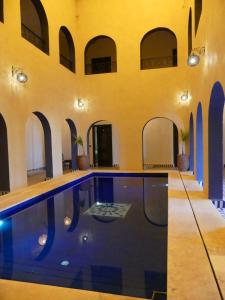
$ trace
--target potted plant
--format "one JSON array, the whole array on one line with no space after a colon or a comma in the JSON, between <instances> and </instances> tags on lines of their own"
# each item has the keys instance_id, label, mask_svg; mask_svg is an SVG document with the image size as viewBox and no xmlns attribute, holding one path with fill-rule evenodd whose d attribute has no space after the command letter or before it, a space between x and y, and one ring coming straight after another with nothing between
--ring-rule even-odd
<instances>
[{"instance_id":1,"label":"potted plant","mask_svg":"<svg viewBox=\"0 0 225 300\"><path fill-rule=\"evenodd\" d=\"M182 147L182 153L177 155L177 162L178 170L181 171L187 171L189 168L189 156L185 154L185 145L189 138L189 132L184 132L181 128L180 133L181 133Z\"/></svg>"},{"instance_id":2,"label":"potted plant","mask_svg":"<svg viewBox=\"0 0 225 300\"><path fill-rule=\"evenodd\" d=\"M74 142L79 146L80 146L82 150L82 154L77 156L77 161L78 169L81 170L87 170L89 167L89 163L87 155L85 153L84 147L83 140L81 136L78 136L74 138Z\"/></svg>"}]
</instances>

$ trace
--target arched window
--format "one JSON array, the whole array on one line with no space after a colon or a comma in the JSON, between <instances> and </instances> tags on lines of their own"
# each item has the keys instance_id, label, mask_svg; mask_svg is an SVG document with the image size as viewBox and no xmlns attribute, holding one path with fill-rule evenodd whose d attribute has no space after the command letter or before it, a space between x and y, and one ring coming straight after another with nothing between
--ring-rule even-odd
<instances>
[{"instance_id":1,"label":"arched window","mask_svg":"<svg viewBox=\"0 0 225 300\"><path fill-rule=\"evenodd\" d=\"M191 53L192 49L192 11L190 8L189 14L188 29L188 57Z\"/></svg>"},{"instance_id":2,"label":"arched window","mask_svg":"<svg viewBox=\"0 0 225 300\"><path fill-rule=\"evenodd\" d=\"M175 34L170 30L166 28L157 28L145 34L141 42L141 69L147 69L164 68L177 66L177 40Z\"/></svg>"},{"instance_id":3,"label":"arched window","mask_svg":"<svg viewBox=\"0 0 225 300\"><path fill-rule=\"evenodd\" d=\"M59 34L59 44L60 60L60 64L61 64L73 72L75 72L75 50L73 40L71 35L69 31L66 27L62 26L60 29Z\"/></svg>"},{"instance_id":4,"label":"arched window","mask_svg":"<svg viewBox=\"0 0 225 300\"><path fill-rule=\"evenodd\" d=\"M35 46L47 54L49 54L49 42L48 23L46 15L43 7L40 1L41 0L21 0L20 5L21 3L21 31L22 37L23 37Z\"/></svg>"},{"instance_id":5,"label":"arched window","mask_svg":"<svg viewBox=\"0 0 225 300\"><path fill-rule=\"evenodd\" d=\"M0 176L0 195L5 193L9 192L10 188L9 169L8 147L8 145L7 128L6 123L1 113L0 114L0 171L1 169Z\"/></svg>"},{"instance_id":6,"label":"arched window","mask_svg":"<svg viewBox=\"0 0 225 300\"><path fill-rule=\"evenodd\" d=\"M93 74L106 73L117 72L117 62L116 45L114 41L114 40L109 37L105 36L97 36L88 42L85 49L85 73L86 75Z\"/></svg>"},{"instance_id":7,"label":"arched window","mask_svg":"<svg viewBox=\"0 0 225 300\"><path fill-rule=\"evenodd\" d=\"M198 182L202 185L203 185L203 154L204 156L203 149L203 123L202 110L202 106L200 102L199 102L197 110L196 125L196 178Z\"/></svg>"},{"instance_id":8,"label":"arched window","mask_svg":"<svg viewBox=\"0 0 225 300\"><path fill-rule=\"evenodd\" d=\"M199 24L202 11L202 0L195 0L195 34L196 36Z\"/></svg>"},{"instance_id":9,"label":"arched window","mask_svg":"<svg viewBox=\"0 0 225 300\"><path fill-rule=\"evenodd\" d=\"M4 22L4 5L3 0L0 0L0 22Z\"/></svg>"}]
</instances>

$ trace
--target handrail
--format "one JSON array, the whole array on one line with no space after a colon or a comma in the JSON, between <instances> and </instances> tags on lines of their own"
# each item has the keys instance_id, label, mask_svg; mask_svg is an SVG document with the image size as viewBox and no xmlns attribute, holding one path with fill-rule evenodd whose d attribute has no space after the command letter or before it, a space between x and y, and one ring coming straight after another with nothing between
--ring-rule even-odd
<instances>
[{"instance_id":1,"label":"handrail","mask_svg":"<svg viewBox=\"0 0 225 300\"><path fill-rule=\"evenodd\" d=\"M115 61L112 62L104 62L98 63L100 62L94 62L89 64L85 64L85 74L89 75L90 74L110 73L118 71L117 70L117 62Z\"/></svg>"},{"instance_id":2,"label":"handrail","mask_svg":"<svg viewBox=\"0 0 225 300\"><path fill-rule=\"evenodd\" d=\"M24 24L22 23L21 22L22 36L36 46L42 50L45 50L46 43L44 39L34 32Z\"/></svg>"},{"instance_id":3,"label":"handrail","mask_svg":"<svg viewBox=\"0 0 225 300\"><path fill-rule=\"evenodd\" d=\"M141 69L149 69L160 68L169 67L173 67L177 66L177 55L170 56L154 57L150 57L141 59Z\"/></svg>"}]
</instances>

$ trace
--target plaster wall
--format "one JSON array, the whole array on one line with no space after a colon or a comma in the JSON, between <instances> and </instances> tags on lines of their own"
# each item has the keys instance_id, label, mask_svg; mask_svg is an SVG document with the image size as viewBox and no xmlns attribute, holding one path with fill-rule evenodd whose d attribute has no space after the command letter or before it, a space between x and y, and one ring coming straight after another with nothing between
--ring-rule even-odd
<instances>
[{"instance_id":1,"label":"plaster wall","mask_svg":"<svg viewBox=\"0 0 225 300\"><path fill-rule=\"evenodd\" d=\"M54 176L62 175L62 124L67 117L76 120L77 131L86 140L87 130L91 124L97 120L110 120L118 130L119 144L119 163L121 168L132 169L142 169L142 130L145 123L149 120L156 117L166 117L174 121L178 128L187 129L190 112L195 116L198 102L202 101L203 111L204 151L204 188L207 193L207 157L208 107L211 89L215 81L220 81L225 87L224 70L225 59L224 52L224 43L221 37L225 34L224 21L225 8L223 0L203 1L203 12L201 17L198 31L195 37L193 29L193 47L206 46L206 55L202 57L200 65L194 68L188 67L186 63L187 57L187 43L188 17L190 5L194 15L194 0L168 0L163 2L156 0L152 0L150 4L148 0L121 1L99 0L66 0L62 2L50 0L42 0L49 22L50 55L45 54L21 37L20 28L20 0L5 1L5 15L4 24L0 23L1 58L0 63L0 110L5 119L8 130L10 177L11 190L26 185L26 159L25 126L27 119L33 111L41 111L49 121L52 133L53 153L53 170ZM175 33L178 41L178 67L152 70L140 70L140 43L145 33L157 27L167 27ZM117 43L117 73L89 75L84 75L84 50L89 40L98 35L108 35ZM72 34L76 50L76 75L59 64L58 33L62 25L66 26ZM24 85L19 84L11 74L12 65L22 68L29 78L28 82ZM179 100L180 93L188 89L192 97L189 105L182 105ZM74 109L74 103L78 97L86 100L87 106L85 110Z\"/></svg>"},{"instance_id":2,"label":"plaster wall","mask_svg":"<svg viewBox=\"0 0 225 300\"><path fill-rule=\"evenodd\" d=\"M144 164L174 164L173 149L173 122L166 119L158 118L152 120L145 126L143 134L143 140L144 160Z\"/></svg>"}]
</instances>

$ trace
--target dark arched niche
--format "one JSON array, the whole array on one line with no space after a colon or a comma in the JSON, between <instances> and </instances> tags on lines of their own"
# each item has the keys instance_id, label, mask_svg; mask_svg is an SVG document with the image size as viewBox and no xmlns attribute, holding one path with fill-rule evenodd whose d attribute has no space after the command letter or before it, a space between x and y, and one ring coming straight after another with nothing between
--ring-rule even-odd
<instances>
[{"instance_id":1,"label":"dark arched niche","mask_svg":"<svg viewBox=\"0 0 225 300\"><path fill-rule=\"evenodd\" d=\"M21 14L21 33L23 37L35 46L47 54L49 54L49 41L48 22L46 14L43 6L40 0L20 0Z\"/></svg>"},{"instance_id":2,"label":"dark arched niche","mask_svg":"<svg viewBox=\"0 0 225 300\"><path fill-rule=\"evenodd\" d=\"M73 39L71 34L68 29L64 26L63 25L60 29L59 34L59 46L60 60L60 64L61 64L73 72L75 72L75 49Z\"/></svg>"},{"instance_id":3,"label":"dark arched niche","mask_svg":"<svg viewBox=\"0 0 225 300\"><path fill-rule=\"evenodd\" d=\"M141 61L141 70L147 69L164 68L173 67L177 66L177 39L175 34L169 28L163 28L159 27L161 28L156 28L146 33L142 39L140 47Z\"/></svg>"},{"instance_id":4,"label":"dark arched niche","mask_svg":"<svg viewBox=\"0 0 225 300\"><path fill-rule=\"evenodd\" d=\"M101 35L102 36L97 36L90 40L87 44L85 48L85 74L88 75L93 74L108 73L117 72L117 52L116 45L115 41L111 38L110 37Z\"/></svg>"}]
</instances>

